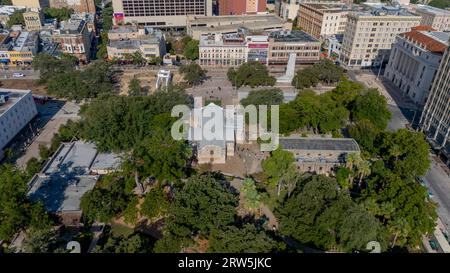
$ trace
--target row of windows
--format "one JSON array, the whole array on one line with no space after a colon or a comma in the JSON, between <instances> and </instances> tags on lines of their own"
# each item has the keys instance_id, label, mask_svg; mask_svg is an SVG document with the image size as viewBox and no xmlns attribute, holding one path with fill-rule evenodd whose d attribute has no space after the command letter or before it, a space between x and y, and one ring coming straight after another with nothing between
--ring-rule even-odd
<instances>
[{"instance_id":1,"label":"row of windows","mask_svg":"<svg viewBox=\"0 0 450 273\"><path fill-rule=\"evenodd\" d=\"M31 96L28 97L19 102L18 103L12 111L9 111L1 116L0 127L0 147L4 147L23 127L29 120L26 118L31 118L32 110L36 108L33 107L34 102Z\"/></svg>"}]
</instances>

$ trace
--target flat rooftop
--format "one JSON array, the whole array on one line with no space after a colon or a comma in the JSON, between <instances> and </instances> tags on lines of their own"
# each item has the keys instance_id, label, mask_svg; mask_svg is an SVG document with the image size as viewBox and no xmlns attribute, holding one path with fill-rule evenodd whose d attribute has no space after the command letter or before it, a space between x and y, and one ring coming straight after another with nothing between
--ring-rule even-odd
<instances>
[{"instance_id":1,"label":"flat rooftop","mask_svg":"<svg viewBox=\"0 0 450 273\"><path fill-rule=\"evenodd\" d=\"M423 11L431 13L438 15L446 15L450 16L450 11L426 5L422 5L418 4L418 9L417 7L416 11Z\"/></svg>"},{"instance_id":2,"label":"flat rooftop","mask_svg":"<svg viewBox=\"0 0 450 273\"><path fill-rule=\"evenodd\" d=\"M329 11L338 11L349 10L349 6L343 3L337 2L335 3L305 3L302 5L306 5L318 10Z\"/></svg>"},{"instance_id":3,"label":"flat rooftop","mask_svg":"<svg viewBox=\"0 0 450 273\"><path fill-rule=\"evenodd\" d=\"M110 31L109 29L109 33L131 33L138 32L138 27L136 26L130 26L126 25L124 26L113 26L113 27Z\"/></svg>"},{"instance_id":4,"label":"flat rooftop","mask_svg":"<svg viewBox=\"0 0 450 273\"><path fill-rule=\"evenodd\" d=\"M13 49L15 51L33 51L36 45L36 41L38 38L38 32L21 32L15 41L14 40Z\"/></svg>"},{"instance_id":5,"label":"flat rooftop","mask_svg":"<svg viewBox=\"0 0 450 273\"><path fill-rule=\"evenodd\" d=\"M305 150L328 151L356 152L360 151L357 143L354 139L350 138L314 138L292 137L283 137L279 139L279 143L282 148L288 150Z\"/></svg>"},{"instance_id":6,"label":"flat rooftop","mask_svg":"<svg viewBox=\"0 0 450 273\"><path fill-rule=\"evenodd\" d=\"M225 24L249 22L255 22L257 21L262 22L266 22L267 24L274 23L285 23L282 19L274 15L268 14L262 15L238 15L216 16L196 16L190 15L187 20L189 24L208 24L212 25L218 23Z\"/></svg>"},{"instance_id":7,"label":"flat rooftop","mask_svg":"<svg viewBox=\"0 0 450 273\"><path fill-rule=\"evenodd\" d=\"M309 34L303 31L299 30L280 30L278 31L270 32L269 37L274 39L276 43L277 42L318 42L320 41Z\"/></svg>"},{"instance_id":8,"label":"flat rooftop","mask_svg":"<svg viewBox=\"0 0 450 273\"><path fill-rule=\"evenodd\" d=\"M139 48L141 44L139 40L135 39L131 40L110 40L109 42L109 46L114 48L123 49L139 49Z\"/></svg>"},{"instance_id":9,"label":"flat rooftop","mask_svg":"<svg viewBox=\"0 0 450 273\"><path fill-rule=\"evenodd\" d=\"M0 88L0 96L4 96L6 98L6 102L4 104L0 104L0 117L14 105L29 93L31 93L31 90L24 90L10 89L6 89Z\"/></svg>"},{"instance_id":10,"label":"flat rooftop","mask_svg":"<svg viewBox=\"0 0 450 273\"><path fill-rule=\"evenodd\" d=\"M80 205L82 196L86 193L94 188L97 181L96 177L74 177L70 178L66 177L59 177L56 176L52 177L36 177L28 194L29 199L33 201L40 201L48 212L57 212L80 211L81 209Z\"/></svg>"},{"instance_id":11,"label":"flat rooftop","mask_svg":"<svg viewBox=\"0 0 450 273\"><path fill-rule=\"evenodd\" d=\"M51 212L79 211L81 199L83 195L94 187L99 177L96 173L104 171L117 169L120 165L121 160L118 155L110 153L98 153L95 144L81 141L70 143L63 143L59 148L55 154L39 174L35 175L30 182L28 196L33 201L41 201L46 209Z\"/></svg>"},{"instance_id":12,"label":"flat rooftop","mask_svg":"<svg viewBox=\"0 0 450 273\"><path fill-rule=\"evenodd\" d=\"M401 7L398 7L388 6L383 3L373 3L374 4L370 6L369 5L369 10L361 11L357 11L353 13L359 16L377 16L381 17L386 16L392 16L421 17ZM372 3L363 3L366 4L372 4Z\"/></svg>"},{"instance_id":13,"label":"flat rooftop","mask_svg":"<svg viewBox=\"0 0 450 273\"><path fill-rule=\"evenodd\" d=\"M60 24L60 28L61 34L77 34L81 33L86 23L85 20L79 19L70 19L67 21L62 21Z\"/></svg>"}]
</instances>

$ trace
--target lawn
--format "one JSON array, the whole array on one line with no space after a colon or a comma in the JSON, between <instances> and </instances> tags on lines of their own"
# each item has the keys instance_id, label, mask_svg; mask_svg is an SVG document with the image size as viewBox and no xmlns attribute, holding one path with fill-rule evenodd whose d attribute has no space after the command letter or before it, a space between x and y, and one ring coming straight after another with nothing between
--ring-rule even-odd
<instances>
[{"instance_id":1,"label":"lawn","mask_svg":"<svg viewBox=\"0 0 450 273\"><path fill-rule=\"evenodd\" d=\"M134 229L130 228L126 226L114 223L112 224L111 225L111 232L115 238L120 236L127 237L133 233L134 233Z\"/></svg>"}]
</instances>

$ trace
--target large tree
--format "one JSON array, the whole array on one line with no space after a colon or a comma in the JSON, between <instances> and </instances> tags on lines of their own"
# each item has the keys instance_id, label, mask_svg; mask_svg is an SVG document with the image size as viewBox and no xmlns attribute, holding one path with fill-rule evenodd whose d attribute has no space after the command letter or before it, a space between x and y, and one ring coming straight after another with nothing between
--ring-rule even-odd
<instances>
[{"instance_id":1,"label":"large tree","mask_svg":"<svg viewBox=\"0 0 450 273\"><path fill-rule=\"evenodd\" d=\"M92 101L90 104L82 108L81 114L83 123L82 130L82 136L87 139L95 142L100 150L127 150L131 149L148 137L152 136L155 131L163 129L170 134L170 129L174 119L170 117L170 113L174 105L182 104L190 105L190 100L183 90L172 86L166 89L163 89L148 96L142 97L132 97L114 96L102 97Z\"/></svg>"},{"instance_id":2,"label":"large tree","mask_svg":"<svg viewBox=\"0 0 450 273\"><path fill-rule=\"evenodd\" d=\"M28 183L31 177L25 172L20 171L11 165L5 164L0 166L0 240L9 240L17 232L22 229L31 228L38 230L48 228L51 222L46 211L44 209L39 203L32 203L27 199Z\"/></svg>"},{"instance_id":3,"label":"large tree","mask_svg":"<svg viewBox=\"0 0 450 273\"><path fill-rule=\"evenodd\" d=\"M349 132L351 136L355 139L363 150L371 154L376 152L375 141L377 137L380 132L380 130L373 125L368 119L362 119L349 126Z\"/></svg>"},{"instance_id":4,"label":"large tree","mask_svg":"<svg viewBox=\"0 0 450 273\"><path fill-rule=\"evenodd\" d=\"M225 183L225 182L216 178L211 175L202 175L189 178L185 183L182 189L176 192L170 211L171 215L168 220L168 226L171 233L178 236L185 237L193 236L197 234L208 235L214 230L223 228L234 222L235 214L235 209L238 204L238 198Z\"/></svg>"},{"instance_id":5,"label":"large tree","mask_svg":"<svg viewBox=\"0 0 450 273\"><path fill-rule=\"evenodd\" d=\"M179 71L184 75L184 79L190 84L197 84L201 82L204 78L206 75L206 70L202 69L197 63L193 62L190 63L186 65L185 64L180 67Z\"/></svg>"},{"instance_id":6,"label":"large tree","mask_svg":"<svg viewBox=\"0 0 450 273\"><path fill-rule=\"evenodd\" d=\"M97 220L103 222L108 222L114 217L118 215L126 209L130 200L130 198L125 191L125 179L111 175L105 177L100 185L84 195L81 200L81 206L84 215L88 221L93 221Z\"/></svg>"},{"instance_id":7,"label":"large tree","mask_svg":"<svg viewBox=\"0 0 450 273\"><path fill-rule=\"evenodd\" d=\"M425 175L430 165L429 154L429 146L425 139L423 133L410 131L406 129L401 129L395 132L385 132L377 138L377 145L379 148L379 154L383 157L389 168L403 177L412 177Z\"/></svg>"},{"instance_id":8,"label":"large tree","mask_svg":"<svg viewBox=\"0 0 450 273\"><path fill-rule=\"evenodd\" d=\"M392 245L405 246L417 246L420 242L423 234L434 232L435 222L437 217L434 204L428 200L426 189L412 178L403 178L399 175L385 169L384 173L378 173L368 181L368 187L362 193L362 200L365 205L367 210L373 215L380 219L391 233Z\"/></svg>"},{"instance_id":9,"label":"large tree","mask_svg":"<svg viewBox=\"0 0 450 273\"><path fill-rule=\"evenodd\" d=\"M283 244L277 242L263 230L256 227L252 224L246 224L241 228L234 226L230 226L223 230L214 231L211 237L208 252L219 253L267 253L276 251L283 247Z\"/></svg>"},{"instance_id":10,"label":"large tree","mask_svg":"<svg viewBox=\"0 0 450 273\"><path fill-rule=\"evenodd\" d=\"M190 60L194 60L198 59L199 55L199 41L197 40L191 40L187 42L184 48L184 54L186 58Z\"/></svg>"},{"instance_id":11,"label":"large tree","mask_svg":"<svg viewBox=\"0 0 450 273\"><path fill-rule=\"evenodd\" d=\"M232 85L238 88L242 86L248 86L252 87L263 86L273 86L277 80L272 76L270 76L267 67L259 62L255 61L251 61L243 64L236 69L234 68L230 68L227 73L227 76Z\"/></svg>"},{"instance_id":12,"label":"large tree","mask_svg":"<svg viewBox=\"0 0 450 273\"><path fill-rule=\"evenodd\" d=\"M287 199L283 205L278 209L277 213L280 225L280 230L283 235L289 236L304 244L309 244L327 250L334 249L343 251L364 250L370 241L379 241L385 249L384 238L384 230L377 220L352 201L348 192L340 190L338 185L335 180L324 176L313 176L297 186L297 189L291 197Z\"/></svg>"},{"instance_id":13,"label":"large tree","mask_svg":"<svg viewBox=\"0 0 450 273\"><path fill-rule=\"evenodd\" d=\"M317 63L312 66L298 71L292 81L292 85L299 89L308 88L314 86L320 82L323 82L328 84L339 81L343 75L343 69L337 66L331 61L327 59L323 59Z\"/></svg>"},{"instance_id":14,"label":"large tree","mask_svg":"<svg viewBox=\"0 0 450 273\"><path fill-rule=\"evenodd\" d=\"M250 91L249 95L245 98L241 100L241 104L244 106L250 105L254 105L257 107L260 105L265 105L269 107L272 105L280 105L283 101L283 94L281 90L276 88L272 88L274 89L270 89L256 90Z\"/></svg>"},{"instance_id":15,"label":"large tree","mask_svg":"<svg viewBox=\"0 0 450 273\"><path fill-rule=\"evenodd\" d=\"M280 148L279 148L272 152L271 151L271 156L262 162L262 167L269 180L269 184L276 185L280 182L280 180L283 176L295 162L293 154Z\"/></svg>"},{"instance_id":16,"label":"large tree","mask_svg":"<svg viewBox=\"0 0 450 273\"><path fill-rule=\"evenodd\" d=\"M375 89L368 89L362 96L358 96L355 101L351 110L351 116L354 121L365 119L369 120L374 126L380 130L384 130L386 127L391 117L391 114L387 107L387 105L385 97L379 93L379 91Z\"/></svg>"},{"instance_id":17,"label":"large tree","mask_svg":"<svg viewBox=\"0 0 450 273\"><path fill-rule=\"evenodd\" d=\"M150 137L143 140L137 145L133 151L133 155L138 165L139 173L145 177L148 176L154 176L160 181L169 180L173 181L175 179L182 177L186 170L187 159L191 156L191 150L186 142L174 140L169 133L161 131L157 131Z\"/></svg>"}]
</instances>

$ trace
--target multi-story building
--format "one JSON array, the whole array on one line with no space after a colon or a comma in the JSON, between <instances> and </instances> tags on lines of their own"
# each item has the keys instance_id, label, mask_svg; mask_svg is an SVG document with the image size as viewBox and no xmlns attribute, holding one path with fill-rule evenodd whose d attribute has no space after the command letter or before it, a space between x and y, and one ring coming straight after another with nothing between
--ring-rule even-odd
<instances>
[{"instance_id":1,"label":"multi-story building","mask_svg":"<svg viewBox=\"0 0 450 273\"><path fill-rule=\"evenodd\" d=\"M347 20L347 15L349 11L347 5L340 3L329 3L325 4L313 3L302 3L300 5L298 17L298 27L317 38L325 38L331 35L341 34L344 32Z\"/></svg>"},{"instance_id":2,"label":"multi-story building","mask_svg":"<svg viewBox=\"0 0 450 273\"><path fill-rule=\"evenodd\" d=\"M317 138L295 137L283 137L279 139L280 147L283 149L293 153L296 162L296 166L299 172L306 172L322 174L326 174L333 173L338 167L347 165L346 159L349 154L360 154L360 149L356 141L350 138Z\"/></svg>"},{"instance_id":3,"label":"multi-story building","mask_svg":"<svg viewBox=\"0 0 450 273\"><path fill-rule=\"evenodd\" d=\"M212 16L212 0L144 0L113 0L114 20L115 24L123 23L124 24L130 23L161 28L182 28L186 27L187 15L206 16Z\"/></svg>"},{"instance_id":4,"label":"multi-story building","mask_svg":"<svg viewBox=\"0 0 450 273\"><path fill-rule=\"evenodd\" d=\"M149 61L156 57L163 57L166 53L165 39L161 31L150 28L139 28L135 26L118 26L120 27L115 27L108 32L109 43L107 47L108 55L108 59L113 60L111 59L123 60L128 55L136 52L140 52L144 58L145 58Z\"/></svg>"},{"instance_id":5,"label":"multi-story building","mask_svg":"<svg viewBox=\"0 0 450 273\"><path fill-rule=\"evenodd\" d=\"M298 13L300 6L300 4L301 0L275 0L275 13L279 16L285 20L294 20Z\"/></svg>"},{"instance_id":6,"label":"multi-story building","mask_svg":"<svg viewBox=\"0 0 450 273\"><path fill-rule=\"evenodd\" d=\"M93 41L97 33L97 22L95 13L90 13L84 12L82 13L75 13L71 15L71 19L74 20L84 20L87 28L90 33L91 39L91 41Z\"/></svg>"},{"instance_id":7,"label":"multi-story building","mask_svg":"<svg viewBox=\"0 0 450 273\"><path fill-rule=\"evenodd\" d=\"M12 0L12 4L15 6L19 6L29 8L37 8L41 9L49 6L49 0Z\"/></svg>"},{"instance_id":8,"label":"multi-story building","mask_svg":"<svg viewBox=\"0 0 450 273\"><path fill-rule=\"evenodd\" d=\"M447 160L447 164L450 163L450 143L449 139L450 135L450 46L443 55L440 66L436 75L423 112L420 121L420 128L428 135L435 145L436 148L440 148Z\"/></svg>"},{"instance_id":9,"label":"multi-story building","mask_svg":"<svg viewBox=\"0 0 450 273\"><path fill-rule=\"evenodd\" d=\"M298 64L303 63L313 63L319 61L320 43L319 41L303 31L276 31L269 34L259 35L246 34L245 32L240 32L236 34L213 34L201 36L199 47L199 60L201 66L226 67L238 66L245 62L252 61L257 61L265 65L274 64L287 64L289 57L291 53L296 53L297 57L296 61Z\"/></svg>"},{"instance_id":10,"label":"multi-story building","mask_svg":"<svg viewBox=\"0 0 450 273\"><path fill-rule=\"evenodd\" d=\"M194 39L199 40L200 36L215 33L227 34L236 33L241 29L245 29L251 32L272 31L282 29L292 29L292 23L286 22L282 19L272 14L268 14L266 15L250 15L218 16L188 16L187 23L187 33Z\"/></svg>"},{"instance_id":11,"label":"multi-story building","mask_svg":"<svg viewBox=\"0 0 450 273\"><path fill-rule=\"evenodd\" d=\"M91 13L96 13L95 0L49 0L49 6L53 8L67 8L72 9L77 13L84 13L82 12Z\"/></svg>"},{"instance_id":12,"label":"multi-story building","mask_svg":"<svg viewBox=\"0 0 450 273\"><path fill-rule=\"evenodd\" d=\"M39 10L30 10L23 13L24 20L25 24L25 27L27 31L37 31L41 30L43 24L44 18L44 17L43 13Z\"/></svg>"},{"instance_id":13,"label":"multi-story building","mask_svg":"<svg viewBox=\"0 0 450 273\"><path fill-rule=\"evenodd\" d=\"M246 62L247 48L244 35L240 34L228 34L224 35L220 34L212 34L210 35L201 36L199 43L199 61L201 66L226 66L224 67L238 66Z\"/></svg>"},{"instance_id":14,"label":"multi-story building","mask_svg":"<svg viewBox=\"0 0 450 273\"><path fill-rule=\"evenodd\" d=\"M4 35L2 35L0 47L0 63L6 64L14 66L29 65L32 63L34 57L37 53L39 48L39 33L35 31L31 32L27 32L16 30Z\"/></svg>"},{"instance_id":15,"label":"multi-story building","mask_svg":"<svg viewBox=\"0 0 450 273\"><path fill-rule=\"evenodd\" d=\"M53 40L59 44L62 52L68 54L75 56L82 62L85 63L89 62L90 58L91 50L91 35L84 20L76 19L69 19L68 21L64 21L60 23L60 28L54 31Z\"/></svg>"},{"instance_id":16,"label":"multi-story building","mask_svg":"<svg viewBox=\"0 0 450 273\"><path fill-rule=\"evenodd\" d=\"M97 147L93 144L80 141L69 143L62 143L55 153L48 161L44 168L31 179L28 184L29 186L27 196L31 201L41 203L46 211L58 217L61 223L66 226L80 227L83 211L81 207L81 199L86 193L94 188L101 175L120 169L121 160L119 155L112 153L104 153L98 152Z\"/></svg>"},{"instance_id":17,"label":"multi-story building","mask_svg":"<svg viewBox=\"0 0 450 273\"><path fill-rule=\"evenodd\" d=\"M13 138L37 115L37 109L30 90L22 90L0 89L0 160L4 155L4 149Z\"/></svg>"},{"instance_id":18,"label":"multi-story building","mask_svg":"<svg viewBox=\"0 0 450 273\"><path fill-rule=\"evenodd\" d=\"M441 61L442 56L449 44L450 33L432 31L431 27L427 26L413 28L410 32L403 33L398 35L392 48L390 58L385 70L384 76L400 89L403 94L411 98L416 104L421 105L425 104L437 70Z\"/></svg>"},{"instance_id":19,"label":"multi-story building","mask_svg":"<svg viewBox=\"0 0 450 273\"><path fill-rule=\"evenodd\" d=\"M4 6L0 6L0 22L4 28L6 27L11 15L15 12L24 8L25 7L15 6L10 6L2 5Z\"/></svg>"},{"instance_id":20,"label":"multi-story building","mask_svg":"<svg viewBox=\"0 0 450 273\"><path fill-rule=\"evenodd\" d=\"M218 11L219 15L242 15L249 14L266 13L266 0L218 0Z\"/></svg>"},{"instance_id":21,"label":"multi-story building","mask_svg":"<svg viewBox=\"0 0 450 273\"><path fill-rule=\"evenodd\" d=\"M359 67L378 66L388 61L391 47L397 35L401 33L410 31L412 27L419 26L421 17L413 14L399 7L393 7L383 6L382 8L364 12L349 12L342 45L340 57L340 61L345 65L351 67Z\"/></svg>"},{"instance_id":22,"label":"multi-story building","mask_svg":"<svg viewBox=\"0 0 450 273\"><path fill-rule=\"evenodd\" d=\"M450 31L450 11L424 5L418 5L415 11L416 14L422 17L421 25L427 25L438 31Z\"/></svg>"},{"instance_id":23,"label":"multi-story building","mask_svg":"<svg viewBox=\"0 0 450 273\"><path fill-rule=\"evenodd\" d=\"M320 58L320 50L321 42L304 31L277 31L269 33L269 64L287 64L291 53L296 53L296 64L313 63L318 62Z\"/></svg>"}]
</instances>

